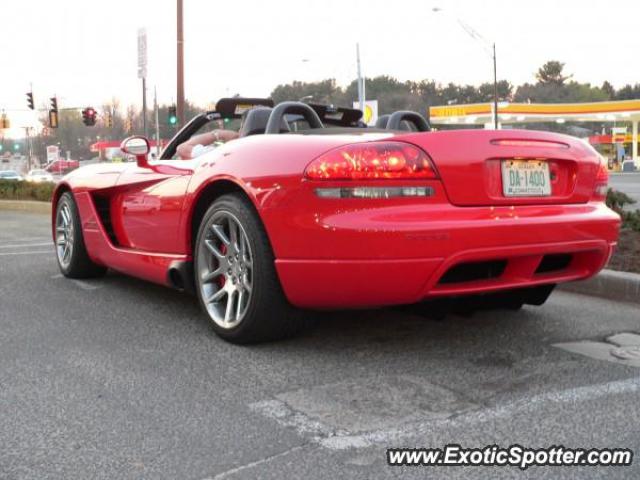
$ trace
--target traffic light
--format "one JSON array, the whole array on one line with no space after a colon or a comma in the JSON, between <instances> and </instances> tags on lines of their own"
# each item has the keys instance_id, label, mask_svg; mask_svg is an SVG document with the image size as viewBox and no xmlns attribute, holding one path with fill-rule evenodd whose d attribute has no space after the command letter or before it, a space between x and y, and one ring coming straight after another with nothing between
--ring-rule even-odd
<instances>
[{"instance_id":1,"label":"traffic light","mask_svg":"<svg viewBox=\"0 0 640 480\"><path fill-rule=\"evenodd\" d=\"M20 145L16 143L13 147L14 151L18 151L20 149Z\"/></svg>"},{"instance_id":2,"label":"traffic light","mask_svg":"<svg viewBox=\"0 0 640 480\"><path fill-rule=\"evenodd\" d=\"M7 117L6 114L3 113L0 117L0 129L9 129L10 127L10 121Z\"/></svg>"},{"instance_id":3,"label":"traffic light","mask_svg":"<svg viewBox=\"0 0 640 480\"><path fill-rule=\"evenodd\" d=\"M112 128L113 126L113 118L112 113L111 111L107 111L105 117L105 126L108 128Z\"/></svg>"},{"instance_id":4,"label":"traffic light","mask_svg":"<svg viewBox=\"0 0 640 480\"><path fill-rule=\"evenodd\" d=\"M93 107L88 107L82 110L83 123L87 126L94 126L96 123L97 112L96 111Z\"/></svg>"},{"instance_id":5,"label":"traffic light","mask_svg":"<svg viewBox=\"0 0 640 480\"><path fill-rule=\"evenodd\" d=\"M27 99L27 104L29 109L31 110L35 110L34 103L33 93L32 92L28 92L26 93Z\"/></svg>"},{"instance_id":6,"label":"traffic light","mask_svg":"<svg viewBox=\"0 0 640 480\"><path fill-rule=\"evenodd\" d=\"M125 125L124 125L126 133L131 133L133 127L132 122L133 124L132 119L131 117L127 117L125 120Z\"/></svg>"},{"instance_id":7,"label":"traffic light","mask_svg":"<svg viewBox=\"0 0 640 480\"><path fill-rule=\"evenodd\" d=\"M57 96L50 97L49 123L49 128L58 128L58 113Z\"/></svg>"},{"instance_id":8,"label":"traffic light","mask_svg":"<svg viewBox=\"0 0 640 480\"><path fill-rule=\"evenodd\" d=\"M176 125L178 121L177 114L177 110L175 106L170 106L168 110L168 121L169 125Z\"/></svg>"},{"instance_id":9,"label":"traffic light","mask_svg":"<svg viewBox=\"0 0 640 480\"><path fill-rule=\"evenodd\" d=\"M53 129L58 127L58 112L50 109L49 114L49 127Z\"/></svg>"}]
</instances>

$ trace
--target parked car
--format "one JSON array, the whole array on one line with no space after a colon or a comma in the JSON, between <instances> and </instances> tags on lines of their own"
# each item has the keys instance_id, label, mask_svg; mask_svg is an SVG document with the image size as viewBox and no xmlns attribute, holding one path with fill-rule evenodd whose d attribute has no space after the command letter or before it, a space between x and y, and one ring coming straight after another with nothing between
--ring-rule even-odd
<instances>
[{"instance_id":1,"label":"parked car","mask_svg":"<svg viewBox=\"0 0 640 480\"><path fill-rule=\"evenodd\" d=\"M58 174L62 173L66 173L79 167L79 161L73 160L60 159L52 162L48 164L45 168L45 170L53 174L58 173Z\"/></svg>"},{"instance_id":2,"label":"parked car","mask_svg":"<svg viewBox=\"0 0 640 480\"><path fill-rule=\"evenodd\" d=\"M609 175L604 161L590 145L567 135L528 130L467 130L433 131L420 113L404 111L392 113L382 127L368 128L359 123L363 112L287 101L274 106L270 99L220 99L214 111L198 115L178 133L155 162L149 159L150 143L145 137L131 137L122 143L123 152L135 156L137 163L101 164L82 167L63 178L53 195L52 231L59 268L66 277L81 278L103 275L109 268L153 282L195 292L217 335L239 344L289 336L305 324L309 314L302 309L345 309L409 304L438 299L459 304L487 296L504 307L518 309L524 304L543 305L556 284L589 278L604 268L618 240L620 217L605 205ZM237 139L194 158L180 160L177 146L221 120L242 119ZM291 123L303 123L303 128L292 132Z\"/></svg>"},{"instance_id":3,"label":"parked car","mask_svg":"<svg viewBox=\"0 0 640 480\"><path fill-rule=\"evenodd\" d=\"M54 178L50 173L45 170L41 169L33 169L28 172L25 178L26 181L31 182L38 183L49 182L54 183Z\"/></svg>"},{"instance_id":4,"label":"parked car","mask_svg":"<svg viewBox=\"0 0 640 480\"><path fill-rule=\"evenodd\" d=\"M23 180L23 177L15 171L13 170L3 170L5 171L0 171L0 180L6 180L19 181Z\"/></svg>"}]
</instances>

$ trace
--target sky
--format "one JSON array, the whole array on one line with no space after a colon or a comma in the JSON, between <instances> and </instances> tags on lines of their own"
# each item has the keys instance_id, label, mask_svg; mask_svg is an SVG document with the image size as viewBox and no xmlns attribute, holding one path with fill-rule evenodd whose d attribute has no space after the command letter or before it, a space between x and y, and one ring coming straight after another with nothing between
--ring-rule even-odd
<instances>
[{"instance_id":1,"label":"sky","mask_svg":"<svg viewBox=\"0 0 640 480\"><path fill-rule=\"evenodd\" d=\"M492 63L481 42L473 39L459 26L458 18L472 27L490 42L497 44L498 76L516 85L534 81L535 72L546 60L555 59L566 63L566 70L580 81L601 84L606 78L615 86L640 82L640 68L634 58L640 48L637 20L640 16L640 1L617 0L614 7L585 0L315 0L237 0L225 2L217 0L184 0L185 58L185 89L187 99L203 106L228 95L266 96L280 83L334 78L343 86L356 77L356 42L360 43L363 73L370 77L387 73L401 80L433 79L437 81L476 84L492 80ZM160 103L175 102L176 80L176 0L2 0L0 107L16 116L18 124L25 118L26 94L32 82L36 105L40 107L55 93L60 107L98 107L115 96L123 104L141 104L141 82L137 77L137 30L142 27L147 29L149 101L156 86Z\"/></svg>"}]
</instances>

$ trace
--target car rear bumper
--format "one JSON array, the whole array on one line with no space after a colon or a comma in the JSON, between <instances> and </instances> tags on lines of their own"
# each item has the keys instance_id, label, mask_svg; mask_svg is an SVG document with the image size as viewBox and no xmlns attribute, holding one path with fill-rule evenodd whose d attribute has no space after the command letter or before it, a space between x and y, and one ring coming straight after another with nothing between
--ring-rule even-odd
<instances>
[{"instance_id":1,"label":"car rear bumper","mask_svg":"<svg viewBox=\"0 0 640 480\"><path fill-rule=\"evenodd\" d=\"M618 216L599 202L580 205L529 207L515 209L473 208L455 208L457 214L449 216L446 227L439 221L425 222L418 228L415 223L415 216L411 216L411 229L402 224L401 216L397 217L397 228L391 244L377 254L371 250L371 244L382 248L380 237L388 237L388 219L378 211L369 210L351 230L337 214L330 220L341 225L340 230L329 228L333 231L331 248L338 252L351 248L355 236L369 258L331 258L291 258L277 258L276 267L285 293L290 302L299 307L322 308L340 308L408 304L434 297L465 295L585 279L595 274L605 266L616 244L620 220ZM384 228L362 227L362 223L384 221ZM320 231L327 231L326 223L318 222Z\"/></svg>"}]
</instances>

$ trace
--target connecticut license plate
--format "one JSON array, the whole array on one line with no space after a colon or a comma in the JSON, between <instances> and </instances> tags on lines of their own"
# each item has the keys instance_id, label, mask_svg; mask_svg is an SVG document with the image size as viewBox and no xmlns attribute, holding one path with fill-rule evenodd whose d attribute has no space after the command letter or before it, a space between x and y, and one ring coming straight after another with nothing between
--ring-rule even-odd
<instances>
[{"instance_id":1,"label":"connecticut license plate","mask_svg":"<svg viewBox=\"0 0 640 480\"><path fill-rule=\"evenodd\" d=\"M532 160L502 160L502 172L503 192L506 197L529 196L547 196L551 195L551 189L549 169L548 163L544 161Z\"/></svg>"}]
</instances>

